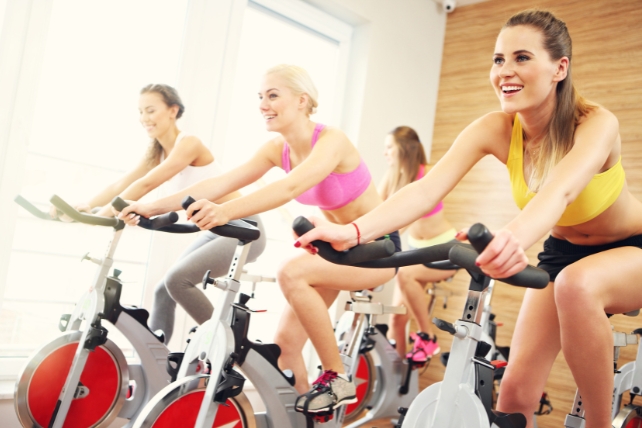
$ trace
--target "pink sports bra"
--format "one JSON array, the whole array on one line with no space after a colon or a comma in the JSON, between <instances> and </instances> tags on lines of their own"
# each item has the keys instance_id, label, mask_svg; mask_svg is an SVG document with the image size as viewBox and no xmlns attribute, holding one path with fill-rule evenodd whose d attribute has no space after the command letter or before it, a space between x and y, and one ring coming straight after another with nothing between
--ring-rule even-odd
<instances>
[{"instance_id":1,"label":"pink sports bra","mask_svg":"<svg viewBox=\"0 0 642 428\"><path fill-rule=\"evenodd\" d=\"M438 213L443 210L443 205L444 207L443 201L440 201L435 207L433 210L426 214L421 217L422 218L427 218L432 216ZM420 166L416 180L418 180L425 176L425 168L426 166L422 164Z\"/></svg>"},{"instance_id":2,"label":"pink sports bra","mask_svg":"<svg viewBox=\"0 0 642 428\"><path fill-rule=\"evenodd\" d=\"M371 182L371 174L362 158L359 166L353 171L346 173L331 173L319 183L295 198L299 202L306 205L318 206L321 210L328 211L339 209L356 199L367 189ZM289 149L287 142L283 144L282 161L282 168L287 173L291 172ZM313 148L316 143L320 133L326 126L322 124L316 124L313 134L311 144Z\"/></svg>"}]
</instances>

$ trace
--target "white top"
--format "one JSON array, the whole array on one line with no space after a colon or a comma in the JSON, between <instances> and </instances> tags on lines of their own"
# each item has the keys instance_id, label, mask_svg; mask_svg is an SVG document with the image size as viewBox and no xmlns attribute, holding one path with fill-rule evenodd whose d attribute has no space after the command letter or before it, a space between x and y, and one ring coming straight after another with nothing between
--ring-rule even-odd
<instances>
[{"instance_id":1,"label":"white top","mask_svg":"<svg viewBox=\"0 0 642 428\"><path fill-rule=\"evenodd\" d=\"M171 194L179 191L207 178L210 178L221 174L222 169L216 161L214 161L206 165L200 166L193 166L189 165L165 183L164 188L164 193ZM188 135L184 132L180 132L175 141L175 145L182 139ZM164 161L164 152L162 152L160 161Z\"/></svg>"}]
</instances>

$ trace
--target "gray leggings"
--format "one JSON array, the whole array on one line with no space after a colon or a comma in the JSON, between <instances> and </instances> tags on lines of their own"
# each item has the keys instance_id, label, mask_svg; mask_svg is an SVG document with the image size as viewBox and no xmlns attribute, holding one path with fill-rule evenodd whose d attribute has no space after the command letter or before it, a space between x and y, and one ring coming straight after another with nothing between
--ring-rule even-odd
<instances>
[{"instance_id":1,"label":"gray leggings","mask_svg":"<svg viewBox=\"0 0 642 428\"><path fill-rule=\"evenodd\" d=\"M180 304L199 325L211 318L213 311L213 307L209 300L198 287L206 271L210 269L212 278L224 276L228 272L238 241L235 239L222 237L210 232L205 232L195 240L170 268L160 283L156 286L149 324L152 331L161 330L165 333L165 343L168 343L173 333L176 303ZM265 248L266 242L266 233L259 216L251 216L247 218L256 221L261 232L261 236L258 240L253 242L247 260L248 262L255 261Z\"/></svg>"}]
</instances>

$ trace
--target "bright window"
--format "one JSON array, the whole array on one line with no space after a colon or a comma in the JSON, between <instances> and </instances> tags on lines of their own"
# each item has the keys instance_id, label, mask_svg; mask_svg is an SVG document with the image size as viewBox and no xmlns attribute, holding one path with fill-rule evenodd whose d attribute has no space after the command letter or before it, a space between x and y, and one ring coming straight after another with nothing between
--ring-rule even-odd
<instances>
[{"instance_id":1,"label":"bright window","mask_svg":"<svg viewBox=\"0 0 642 428\"><path fill-rule=\"evenodd\" d=\"M130 168L144 153L148 140L138 121L138 92L144 85L154 82L176 84L188 0L116 0L106 3L77 0L54 0L52 10L28 151L26 179L21 194L46 211L50 195L56 194L73 203L87 200ZM102 257L112 231L105 228L40 221L21 210L17 221L0 316L0 357L26 356L57 333L57 320L60 314L71 311L75 302L90 285L96 269L92 263L80 263L80 258L89 250L94 257ZM123 270L124 287L122 301L131 304L141 304L150 237L149 232L129 227L124 233L115 257L115 267Z\"/></svg>"},{"instance_id":2,"label":"bright window","mask_svg":"<svg viewBox=\"0 0 642 428\"><path fill-rule=\"evenodd\" d=\"M266 131L264 120L259 111L258 92L261 78L265 71L273 66L283 63L301 66L309 73L319 93L319 105L317 113L310 118L314 121L337 127L338 107L341 103L341 92L345 50L349 34L339 35L329 34L314 24L329 18L317 11L289 9L271 1L249 2L245 12L236 68L223 161L225 168L229 169L242 163L263 144L275 135ZM268 234L268 248L250 270L274 276L277 267L283 259L297 251L292 244L291 219L298 215L320 214L317 209L293 201L285 205L285 209L278 209L262 214ZM285 302L277 284L265 284L257 285L255 307L268 309L268 313L255 315L249 337L271 341ZM265 183L277 180L285 175L284 171L274 168L264 178ZM332 28L342 28L346 25L337 21ZM254 191L257 187L249 187L247 191Z\"/></svg>"}]
</instances>

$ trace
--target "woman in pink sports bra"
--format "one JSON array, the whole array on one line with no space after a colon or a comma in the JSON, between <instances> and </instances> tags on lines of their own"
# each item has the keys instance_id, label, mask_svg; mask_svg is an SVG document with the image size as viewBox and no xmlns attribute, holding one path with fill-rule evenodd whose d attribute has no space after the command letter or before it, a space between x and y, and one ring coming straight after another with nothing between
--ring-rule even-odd
<instances>
[{"instance_id":1,"label":"woman in pink sports bra","mask_svg":"<svg viewBox=\"0 0 642 428\"><path fill-rule=\"evenodd\" d=\"M136 213L147 217L181 209L180 202L188 194L198 200L187 209L186 216L204 230L227 222L276 208L294 199L321 208L325 219L335 224L349 224L383 202L358 151L342 131L315 123L309 119L317 106L317 91L306 71L296 66L281 65L272 68L264 75L259 91L259 108L268 130L279 134L260 148L246 163L220 176L202 181L180 192L149 204L132 204L119 215L130 224L137 224ZM340 290L356 290L375 287L394 277L395 269L365 269L332 264L301 250L296 256L282 262L277 274L280 286L289 304L282 316L275 338L282 351L279 361L280 368L292 370L296 378L296 389L302 394L297 401L296 410L308 413L316 413L356 401L356 385L345 375L327 308L332 304ZM256 181L273 167L279 167L288 172L287 176L245 196L219 205L210 201ZM316 350L324 371L309 393L307 370L302 355L302 348L309 337ZM389 235L400 251L398 232Z\"/></svg>"},{"instance_id":2,"label":"woman in pink sports bra","mask_svg":"<svg viewBox=\"0 0 642 428\"><path fill-rule=\"evenodd\" d=\"M423 265L415 265L400 268L396 276L396 286L394 292L393 305L404 305L408 308L409 314L391 314L389 337L396 341L396 350L402 359L409 358L418 363L425 362L440 351L430 318L426 308L424 288L427 284L443 280L452 276L457 271L453 270L446 271L427 268ZM428 170L427 159L423 147L415 130L406 126L399 126L388 134L384 142L384 154L389 166L380 186L380 193L384 200L406 185L423 177ZM409 244L411 248L421 248L447 242L454 239L456 231L446 218L443 209L442 201L433 210L407 226ZM414 341L412 352L407 353L406 327L410 316L414 317L418 325L419 331L411 335Z\"/></svg>"}]
</instances>

